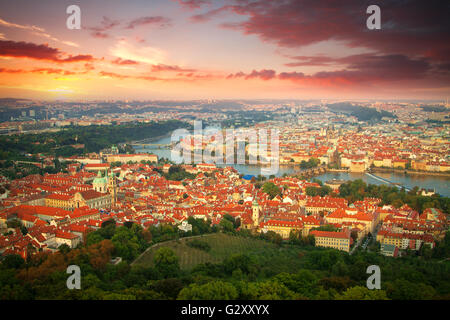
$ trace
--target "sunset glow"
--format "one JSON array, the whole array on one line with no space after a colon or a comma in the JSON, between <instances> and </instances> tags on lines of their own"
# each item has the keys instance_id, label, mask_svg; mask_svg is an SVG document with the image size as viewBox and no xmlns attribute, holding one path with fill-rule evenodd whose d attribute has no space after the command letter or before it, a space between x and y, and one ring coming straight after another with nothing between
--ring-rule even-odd
<instances>
[{"instance_id":1,"label":"sunset glow","mask_svg":"<svg viewBox=\"0 0 450 320\"><path fill-rule=\"evenodd\" d=\"M81 1L81 30L69 30L66 26L66 1L20 1L0 3L0 97L51 99L185 99L208 98L373 98L426 99L445 100L450 92L450 60L449 23L446 14L448 7L444 2L428 3L413 0L409 6L389 1L382 3L382 29L369 31L366 26L368 2L362 1L272 1L134 1L130 3L115 1Z\"/></svg>"}]
</instances>

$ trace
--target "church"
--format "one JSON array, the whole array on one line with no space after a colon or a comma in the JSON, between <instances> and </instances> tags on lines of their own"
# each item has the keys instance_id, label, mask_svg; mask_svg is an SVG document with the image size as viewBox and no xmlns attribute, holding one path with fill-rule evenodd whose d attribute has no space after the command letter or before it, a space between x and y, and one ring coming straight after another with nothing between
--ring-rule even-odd
<instances>
[{"instance_id":1,"label":"church","mask_svg":"<svg viewBox=\"0 0 450 320\"><path fill-rule=\"evenodd\" d=\"M97 176L93 181L93 189L98 192L101 193L109 193L111 196L111 204L113 207L116 203L117 199L117 181L115 176L112 170L109 176L107 171L106 170L103 177L102 171L98 171L98 175Z\"/></svg>"}]
</instances>

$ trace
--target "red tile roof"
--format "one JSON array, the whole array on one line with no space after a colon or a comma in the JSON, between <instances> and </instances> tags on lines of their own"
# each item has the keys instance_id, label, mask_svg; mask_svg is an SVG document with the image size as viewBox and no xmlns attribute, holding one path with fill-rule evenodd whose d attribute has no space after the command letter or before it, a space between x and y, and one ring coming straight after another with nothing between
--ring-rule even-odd
<instances>
[{"instance_id":1,"label":"red tile roof","mask_svg":"<svg viewBox=\"0 0 450 320\"><path fill-rule=\"evenodd\" d=\"M336 232L328 231L312 230L314 231L310 231L310 234L315 236L318 237L337 238L348 239L350 238L350 234L347 232Z\"/></svg>"}]
</instances>

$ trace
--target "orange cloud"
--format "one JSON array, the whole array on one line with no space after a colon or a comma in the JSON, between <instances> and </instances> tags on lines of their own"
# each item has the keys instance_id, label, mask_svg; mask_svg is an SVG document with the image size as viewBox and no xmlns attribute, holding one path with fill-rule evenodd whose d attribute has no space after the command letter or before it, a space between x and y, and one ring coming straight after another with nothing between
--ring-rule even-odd
<instances>
[{"instance_id":1,"label":"orange cloud","mask_svg":"<svg viewBox=\"0 0 450 320\"><path fill-rule=\"evenodd\" d=\"M0 56L8 57L23 58L27 58L39 60L45 60L60 63L68 63L84 61L91 61L95 58L91 55L75 55L77 56L68 55L64 56L65 54L56 48L49 47L48 44L43 44L39 45L32 43L20 41L20 42L4 40L0 40Z\"/></svg>"}]
</instances>

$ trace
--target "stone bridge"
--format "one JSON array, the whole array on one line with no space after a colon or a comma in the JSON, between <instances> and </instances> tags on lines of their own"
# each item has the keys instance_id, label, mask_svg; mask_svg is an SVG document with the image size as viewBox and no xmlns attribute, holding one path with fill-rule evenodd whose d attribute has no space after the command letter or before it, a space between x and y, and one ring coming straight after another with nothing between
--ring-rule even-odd
<instances>
[{"instance_id":1,"label":"stone bridge","mask_svg":"<svg viewBox=\"0 0 450 320\"><path fill-rule=\"evenodd\" d=\"M323 174L324 173L326 172L326 166L322 165L314 168L304 169L295 170L295 174L304 176L304 177L308 178Z\"/></svg>"}]
</instances>

